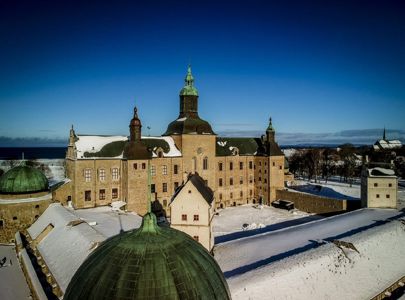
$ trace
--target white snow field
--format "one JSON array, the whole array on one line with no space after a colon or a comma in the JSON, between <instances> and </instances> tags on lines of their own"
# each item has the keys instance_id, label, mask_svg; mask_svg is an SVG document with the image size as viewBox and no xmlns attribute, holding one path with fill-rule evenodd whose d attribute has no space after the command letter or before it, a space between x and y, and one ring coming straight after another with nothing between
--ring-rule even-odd
<instances>
[{"instance_id":1,"label":"white snow field","mask_svg":"<svg viewBox=\"0 0 405 300\"><path fill-rule=\"evenodd\" d=\"M214 254L229 283L233 299L365 299L370 298L403 276L405 272L405 260L403 260L402 250L405 245L405 225L398 220L405 217L405 212L388 209L362 209L356 211L288 228L231 241L216 245L214 249ZM360 253L347 249L343 251L329 241L334 239L352 242Z\"/></svg>"},{"instance_id":2,"label":"white snow field","mask_svg":"<svg viewBox=\"0 0 405 300\"><path fill-rule=\"evenodd\" d=\"M319 247L290 257L240 275L232 277L227 280L234 300L244 299L369 299L378 294L405 275L405 259L403 259L403 250L405 246L405 225L396 220L341 239L354 245L358 252L345 248L339 248L332 243L328 243Z\"/></svg>"}]
</instances>

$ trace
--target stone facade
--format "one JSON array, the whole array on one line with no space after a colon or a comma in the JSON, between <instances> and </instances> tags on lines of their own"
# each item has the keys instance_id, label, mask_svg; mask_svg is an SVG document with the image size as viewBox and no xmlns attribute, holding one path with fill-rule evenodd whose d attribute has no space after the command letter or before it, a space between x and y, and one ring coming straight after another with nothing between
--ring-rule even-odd
<instances>
[{"instance_id":1,"label":"stone facade","mask_svg":"<svg viewBox=\"0 0 405 300\"><path fill-rule=\"evenodd\" d=\"M38 193L22 195L1 195L0 200L0 242L7 243L14 242L14 237L17 231L22 231L30 227L46 209L52 201L52 194L46 192Z\"/></svg>"},{"instance_id":2,"label":"stone facade","mask_svg":"<svg viewBox=\"0 0 405 300\"><path fill-rule=\"evenodd\" d=\"M114 201L125 201L127 209L142 215L148 210L148 170L151 169L151 186L152 200L158 200L169 217L170 211L168 207L169 201L177 188L182 185L184 175L198 173L215 193L215 208L260 202L268 204L276 199L276 190L284 188L284 156L274 139L275 133L271 123L262 138L219 138L212 130L210 124L198 117L198 94L193 86L192 95L184 94L184 87L180 95L181 105L179 118L170 123L164 137L141 137L141 123L135 108L134 117L130 123L130 140L125 137L87 136L76 135L71 128L66 161L66 173L71 182L71 194L66 193L68 187L56 193L55 197L64 204L70 199L75 208L83 208L107 205ZM88 146L85 141L99 145L95 147Z\"/></svg>"}]
</instances>

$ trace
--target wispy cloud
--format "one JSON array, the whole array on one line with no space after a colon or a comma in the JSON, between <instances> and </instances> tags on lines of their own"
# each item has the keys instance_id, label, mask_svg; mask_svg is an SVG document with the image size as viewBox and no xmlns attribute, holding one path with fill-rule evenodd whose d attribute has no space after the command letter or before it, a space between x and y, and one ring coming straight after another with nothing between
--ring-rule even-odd
<instances>
[{"instance_id":1,"label":"wispy cloud","mask_svg":"<svg viewBox=\"0 0 405 300\"><path fill-rule=\"evenodd\" d=\"M377 140L382 138L382 129L366 129L364 130L349 130L331 133L285 133L281 132L276 134L276 138L279 143L283 145L306 144L339 144L343 143L364 144L372 144ZM240 130L234 131L230 130L218 131L218 135L233 137L259 137L265 133L263 131L247 130ZM405 130L387 129L386 131L387 139L398 139L405 143Z\"/></svg>"}]
</instances>

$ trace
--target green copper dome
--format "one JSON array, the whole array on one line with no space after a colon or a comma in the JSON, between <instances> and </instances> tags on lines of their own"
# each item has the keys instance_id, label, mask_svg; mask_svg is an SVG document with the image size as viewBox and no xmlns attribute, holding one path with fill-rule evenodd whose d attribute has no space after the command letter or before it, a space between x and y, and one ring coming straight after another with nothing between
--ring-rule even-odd
<instances>
[{"instance_id":1,"label":"green copper dome","mask_svg":"<svg viewBox=\"0 0 405 300\"><path fill-rule=\"evenodd\" d=\"M191 71L191 65L190 67L189 65L188 70L185 80L185 86L181 89L180 94L180 96L186 96L184 95L191 96L198 96L198 92L196 88L192 85L194 85L194 78Z\"/></svg>"},{"instance_id":2,"label":"green copper dome","mask_svg":"<svg viewBox=\"0 0 405 300\"><path fill-rule=\"evenodd\" d=\"M46 177L41 171L34 168L25 165L21 165L13 168L8 171L0 177L0 194L16 194L33 193L38 192L45 191L49 189L49 183Z\"/></svg>"},{"instance_id":3,"label":"green copper dome","mask_svg":"<svg viewBox=\"0 0 405 300\"><path fill-rule=\"evenodd\" d=\"M159 227L156 222L156 218L153 213L149 213L144 216L142 226L138 229L122 233L102 243L83 263L73 277L64 296L64 300L83 299L205 299L231 299L227 284L219 267L213 258L205 248L186 234L177 230L166 227Z\"/></svg>"}]
</instances>

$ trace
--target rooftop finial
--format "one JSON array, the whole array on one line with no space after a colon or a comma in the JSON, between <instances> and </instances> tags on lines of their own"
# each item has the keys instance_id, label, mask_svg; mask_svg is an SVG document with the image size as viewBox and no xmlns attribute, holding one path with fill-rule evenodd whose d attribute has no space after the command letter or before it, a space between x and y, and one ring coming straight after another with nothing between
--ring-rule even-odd
<instances>
[{"instance_id":1,"label":"rooftop finial","mask_svg":"<svg viewBox=\"0 0 405 300\"><path fill-rule=\"evenodd\" d=\"M269 124L267 130L268 131L274 131L274 129L272 125L272 117L270 116L269 120Z\"/></svg>"},{"instance_id":2,"label":"rooftop finial","mask_svg":"<svg viewBox=\"0 0 405 300\"><path fill-rule=\"evenodd\" d=\"M137 112L138 110L136 106L134 108L134 118L138 118Z\"/></svg>"},{"instance_id":3,"label":"rooftop finial","mask_svg":"<svg viewBox=\"0 0 405 300\"><path fill-rule=\"evenodd\" d=\"M192 88L194 79L192 73L191 66L189 63L187 73L185 80L185 82L187 86L191 86Z\"/></svg>"}]
</instances>

